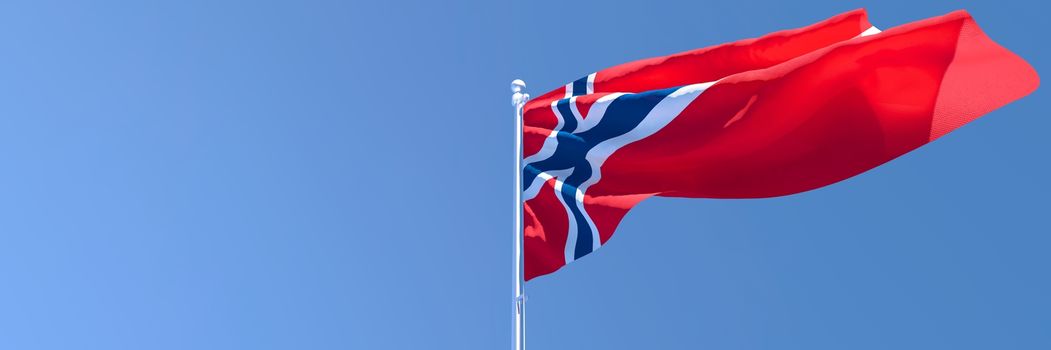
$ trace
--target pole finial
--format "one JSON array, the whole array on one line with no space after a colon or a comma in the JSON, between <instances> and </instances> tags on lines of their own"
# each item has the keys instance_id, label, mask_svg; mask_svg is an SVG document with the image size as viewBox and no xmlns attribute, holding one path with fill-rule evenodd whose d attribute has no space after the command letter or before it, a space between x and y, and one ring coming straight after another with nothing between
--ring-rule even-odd
<instances>
[{"instance_id":1,"label":"pole finial","mask_svg":"<svg viewBox=\"0 0 1051 350\"><path fill-rule=\"evenodd\" d=\"M526 86L525 82L520 79L516 79L511 82L511 91L514 93L522 92Z\"/></svg>"},{"instance_id":2,"label":"pole finial","mask_svg":"<svg viewBox=\"0 0 1051 350\"><path fill-rule=\"evenodd\" d=\"M522 108L530 96L526 93L524 93L524 89L526 85L524 81L520 79L516 79L511 82L511 91L513 92L512 101L512 105L518 108Z\"/></svg>"}]
</instances>

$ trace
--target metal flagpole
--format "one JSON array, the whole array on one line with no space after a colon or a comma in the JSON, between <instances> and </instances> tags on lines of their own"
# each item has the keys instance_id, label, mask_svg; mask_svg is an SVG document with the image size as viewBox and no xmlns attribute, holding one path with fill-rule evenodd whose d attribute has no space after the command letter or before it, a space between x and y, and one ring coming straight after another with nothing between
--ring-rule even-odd
<instances>
[{"instance_id":1,"label":"metal flagpole","mask_svg":"<svg viewBox=\"0 0 1051 350\"><path fill-rule=\"evenodd\" d=\"M515 109L515 144L514 223L513 284L514 350L525 350L525 300L522 262L523 245L522 202L521 196L522 192L522 142L523 108L530 96L524 92L525 82L516 78L511 84L512 95L512 103Z\"/></svg>"}]
</instances>

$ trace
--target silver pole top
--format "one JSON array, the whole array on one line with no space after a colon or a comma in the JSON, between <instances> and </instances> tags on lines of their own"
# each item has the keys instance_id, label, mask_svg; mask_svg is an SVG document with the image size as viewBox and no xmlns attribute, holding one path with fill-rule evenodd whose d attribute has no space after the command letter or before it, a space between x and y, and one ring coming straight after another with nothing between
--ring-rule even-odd
<instances>
[{"instance_id":1,"label":"silver pole top","mask_svg":"<svg viewBox=\"0 0 1051 350\"><path fill-rule=\"evenodd\" d=\"M511 82L511 91L514 93L518 93L523 91L526 86L525 82L520 79L516 79Z\"/></svg>"},{"instance_id":2,"label":"silver pole top","mask_svg":"<svg viewBox=\"0 0 1051 350\"><path fill-rule=\"evenodd\" d=\"M530 96L526 93L523 92L526 85L524 81L520 79L516 79L511 82L511 91L513 92L512 101L512 105L518 108L522 108Z\"/></svg>"}]
</instances>

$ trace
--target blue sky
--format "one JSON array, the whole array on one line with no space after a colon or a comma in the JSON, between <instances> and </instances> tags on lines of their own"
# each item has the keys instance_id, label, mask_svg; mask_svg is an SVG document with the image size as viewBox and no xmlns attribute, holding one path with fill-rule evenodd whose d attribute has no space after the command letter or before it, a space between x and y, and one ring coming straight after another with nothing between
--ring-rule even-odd
<instances>
[{"instance_id":1,"label":"blue sky","mask_svg":"<svg viewBox=\"0 0 1051 350\"><path fill-rule=\"evenodd\" d=\"M0 3L0 338L2 349L497 349L510 347L510 293L512 134L509 81L521 77L535 96L589 72L626 61L725 42L805 25L850 9L867 7L873 24L885 28L963 8L969 10L991 37L1028 60L1041 73L1049 71L1044 5L1031 2L698 2L446 2L272 1L72 2L37 0ZM555 274L529 282L528 342L531 349L705 348L710 349L1051 349L1051 253L1048 99L1044 88L890 164L830 187L798 195L764 200L651 199L635 207L605 248Z\"/></svg>"}]
</instances>

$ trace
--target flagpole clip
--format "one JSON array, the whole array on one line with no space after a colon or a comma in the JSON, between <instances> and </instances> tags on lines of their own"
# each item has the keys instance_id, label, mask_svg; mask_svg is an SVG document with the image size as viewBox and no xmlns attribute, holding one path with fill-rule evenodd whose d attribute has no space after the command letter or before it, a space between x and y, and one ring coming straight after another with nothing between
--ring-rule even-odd
<instances>
[{"instance_id":1,"label":"flagpole clip","mask_svg":"<svg viewBox=\"0 0 1051 350\"><path fill-rule=\"evenodd\" d=\"M523 311L525 302L527 301L527 298L525 294L523 294L518 296L513 299L517 311L520 315Z\"/></svg>"}]
</instances>

